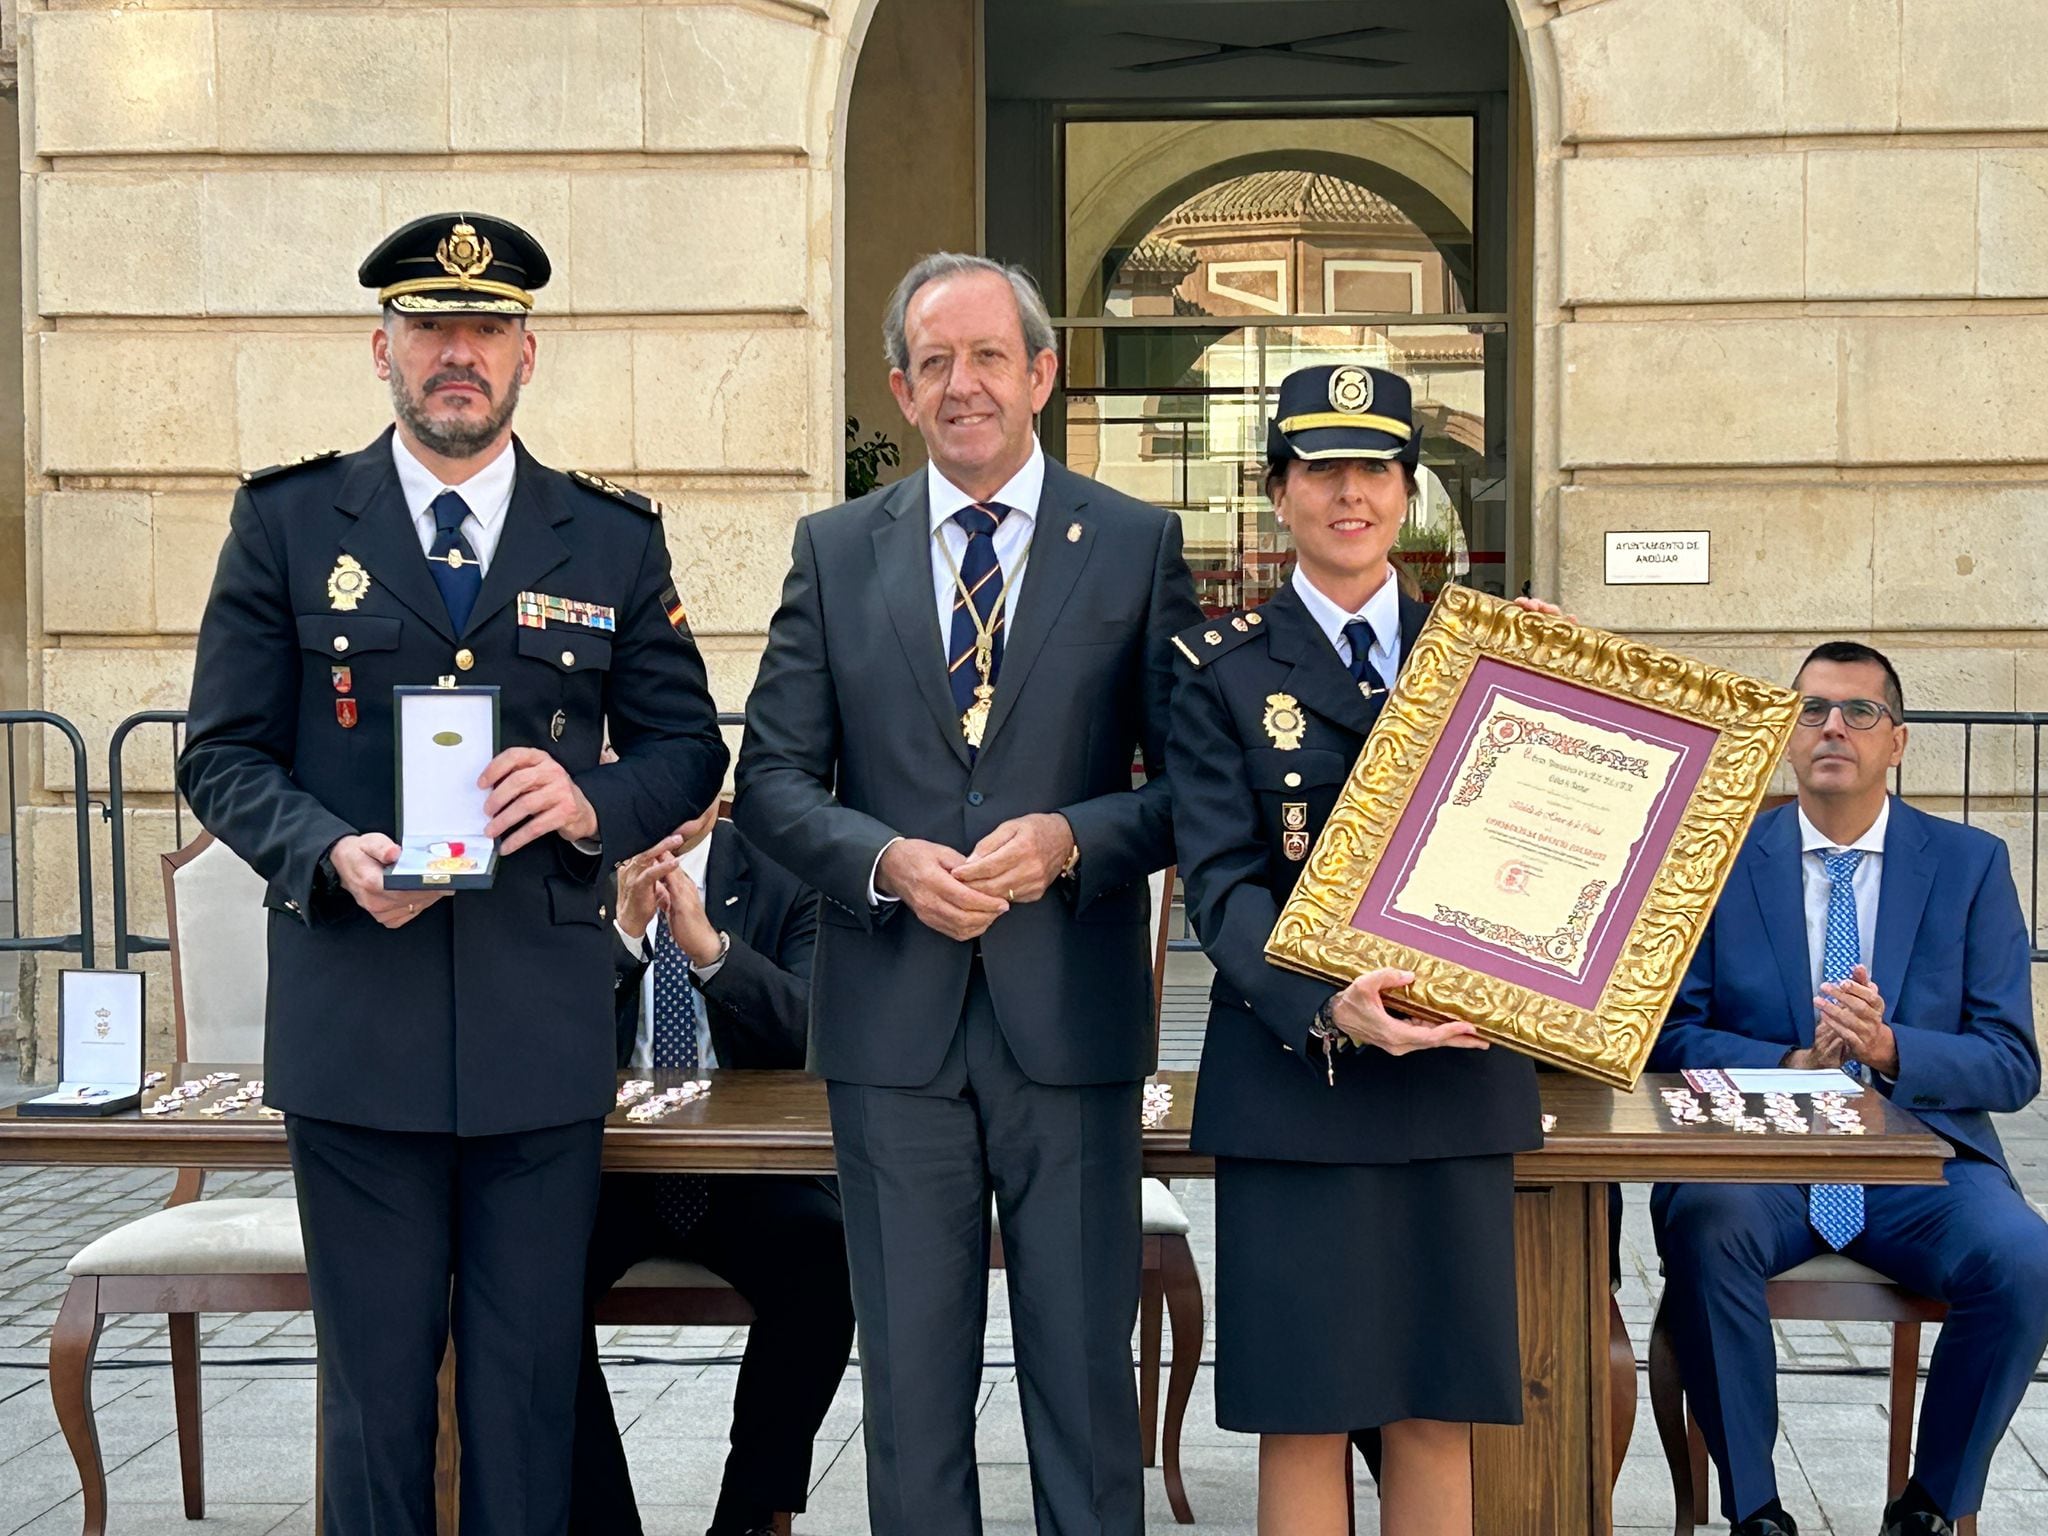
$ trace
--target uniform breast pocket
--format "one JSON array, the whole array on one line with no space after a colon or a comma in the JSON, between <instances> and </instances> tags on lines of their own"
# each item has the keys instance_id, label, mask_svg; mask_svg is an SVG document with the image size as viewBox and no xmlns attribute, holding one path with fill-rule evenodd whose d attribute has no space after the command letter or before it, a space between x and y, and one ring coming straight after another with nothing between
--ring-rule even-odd
<instances>
[{"instance_id":1,"label":"uniform breast pocket","mask_svg":"<svg viewBox=\"0 0 2048 1536\"><path fill-rule=\"evenodd\" d=\"M591 672L600 673L610 670L612 643L593 634L561 629L540 629L521 627L516 640L520 656L541 662L563 675Z\"/></svg>"},{"instance_id":2,"label":"uniform breast pocket","mask_svg":"<svg viewBox=\"0 0 2048 1536\"><path fill-rule=\"evenodd\" d=\"M368 653L385 652L397 649L402 638L403 622L396 617L335 613L322 613L297 616L297 630L302 649L326 658L330 663L345 664L353 657Z\"/></svg>"},{"instance_id":3,"label":"uniform breast pocket","mask_svg":"<svg viewBox=\"0 0 2048 1536\"><path fill-rule=\"evenodd\" d=\"M1341 754L1327 750L1303 749L1253 748L1245 754L1252 788L1261 794L1302 796L1299 791L1324 790L1324 797L1331 797L1348 776L1351 765Z\"/></svg>"}]
</instances>

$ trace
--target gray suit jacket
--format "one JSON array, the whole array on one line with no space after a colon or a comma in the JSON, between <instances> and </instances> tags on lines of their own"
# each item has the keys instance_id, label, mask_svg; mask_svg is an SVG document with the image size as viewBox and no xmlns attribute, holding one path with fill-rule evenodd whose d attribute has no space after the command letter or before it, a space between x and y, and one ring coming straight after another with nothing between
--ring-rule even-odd
<instances>
[{"instance_id":1,"label":"gray suit jacket","mask_svg":"<svg viewBox=\"0 0 2048 1536\"><path fill-rule=\"evenodd\" d=\"M960 1018L978 946L1001 1027L1020 1066L1033 1080L1054 1085L1132 1081L1154 1068L1147 877L1172 860L1171 806L1161 770L1172 682L1172 635L1199 618L1177 518L1048 462L1029 565L1008 635L982 751L970 761L949 689L933 591L926 480L922 474L803 520L754 689L736 779L735 819L758 846L824 894L812 985L812 1068L829 1079L880 1086L918 1087L936 1075ZM880 850L898 834L967 850L1003 820L1051 810L1067 816L1082 854L1076 878L1009 912L974 944L951 941L897 906L870 907L868 882ZM1132 789L1133 759L1142 755L1148 782Z\"/></svg>"}]
</instances>

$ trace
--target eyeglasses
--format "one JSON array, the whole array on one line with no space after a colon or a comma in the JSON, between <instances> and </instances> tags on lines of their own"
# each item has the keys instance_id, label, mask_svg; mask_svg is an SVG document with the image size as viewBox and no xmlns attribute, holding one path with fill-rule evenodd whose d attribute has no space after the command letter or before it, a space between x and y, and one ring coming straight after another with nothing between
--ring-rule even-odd
<instances>
[{"instance_id":1,"label":"eyeglasses","mask_svg":"<svg viewBox=\"0 0 2048 1536\"><path fill-rule=\"evenodd\" d=\"M1891 717L1892 712L1886 704L1869 699L1857 698L1836 700L1807 695L1802 700L1797 722L1801 727L1816 728L1824 726L1833 710L1839 708L1848 727L1859 731L1872 729L1882 720Z\"/></svg>"}]
</instances>

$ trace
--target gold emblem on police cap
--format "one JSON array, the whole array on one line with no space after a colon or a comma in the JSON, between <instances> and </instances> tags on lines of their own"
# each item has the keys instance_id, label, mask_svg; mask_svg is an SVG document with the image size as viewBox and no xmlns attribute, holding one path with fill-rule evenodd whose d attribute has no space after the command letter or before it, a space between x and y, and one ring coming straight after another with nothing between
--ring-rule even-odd
<instances>
[{"instance_id":1,"label":"gold emblem on police cap","mask_svg":"<svg viewBox=\"0 0 2048 1536\"><path fill-rule=\"evenodd\" d=\"M1298 700L1285 692L1268 694L1262 722L1263 727L1276 747L1282 750L1293 750L1299 748L1305 729L1305 721Z\"/></svg>"},{"instance_id":2,"label":"gold emblem on police cap","mask_svg":"<svg viewBox=\"0 0 2048 1536\"><path fill-rule=\"evenodd\" d=\"M1373 389L1370 374L1363 366L1347 365L1335 369L1330 378L1328 390L1329 401L1334 410L1346 413L1360 413L1369 410L1372 403Z\"/></svg>"},{"instance_id":3,"label":"gold emblem on police cap","mask_svg":"<svg viewBox=\"0 0 2048 1536\"><path fill-rule=\"evenodd\" d=\"M371 586L371 580L364 568L351 555L342 554L327 578L327 589L332 608L338 611L354 611Z\"/></svg>"},{"instance_id":4,"label":"gold emblem on police cap","mask_svg":"<svg viewBox=\"0 0 2048 1536\"><path fill-rule=\"evenodd\" d=\"M436 257L448 274L461 280L480 278L493 262L493 249L488 238L480 236L473 226L464 221L456 224L448 235L441 240L436 249Z\"/></svg>"}]
</instances>

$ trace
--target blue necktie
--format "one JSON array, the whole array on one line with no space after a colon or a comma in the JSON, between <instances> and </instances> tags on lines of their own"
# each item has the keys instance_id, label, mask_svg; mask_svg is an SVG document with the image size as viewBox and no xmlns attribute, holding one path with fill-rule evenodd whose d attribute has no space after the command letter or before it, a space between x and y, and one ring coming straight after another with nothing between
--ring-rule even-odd
<instances>
[{"instance_id":1,"label":"blue necktie","mask_svg":"<svg viewBox=\"0 0 2048 1536\"><path fill-rule=\"evenodd\" d=\"M1830 885L1821 977L1824 982L1845 982L1861 958L1861 940L1853 877L1864 856L1858 849L1821 854ZM1815 1184L1809 1188L1809 1221L1830 1248L1839 1251L1860 1234L1865 1225L1865 1198L1862 1186Z\"/></svg>"},{"instance_id":2,"label":"blue necktie","mask_svg":"<svg viewBox=\"0 0 2048 1536\"><path fill-rule=\"evenodd\" d=\"M990 684L995 682L1003 654L1003 615L996 608L1004 584L992 538L1009 508L996 504L975 504L959 509L952 518L967 534L966 549L959 563L960 582L968 590L965 597L956 588L952 601L949 643L949 683L957 710L964 715L975 702L975 688L982 682L974 658L978 632L977 620L993 624ZM973 612L968 609L968 597L973 599ZM970 744L970 757L977 750Z\"/></svg>"},{"instance_id":3,"label":"blue necktie","mask_svg":"<svg viewBox=\"0 0 2048 1536\"><path fill-rule=\"evenodd\" d=\"M471 509L457 492L444 489L431 504L438 533L428 553L435 583L439 587L456 633L460 635L466 626L482 583L482 571L475 552L459 528Z\"/></svg>"},{"instance_id":4,"label":"blue necktie","mask_svg":"<svg viewBox=\"0 0 2048 1536\"><path fill-rule=\"evenodd\" d=\"M697 1077L700 1069L697 1004L690 962L674 938L665 918L657 918L653 933L653 1015L651 1037L651 1065L656 1072L674 1072L689 1080ZM709 1199L704 1175L658 1174L655 1208L674 1236L685 1236L704 1215Z\"/></svg>"},{"instance_id":5,"label":"blue necktie","mask_svg":"<svg viewBox=\"0 0 2048 1536\"><path fill-rule=\"evenodd\" d=\"M1370 652L1375 640L1374 632L1366 621L1354 618L1345 624L1342 631L1351 649L1349 672L1367 698L1386 690L1385 682L1371 662Z\"/></svg>"}]
</instances>

